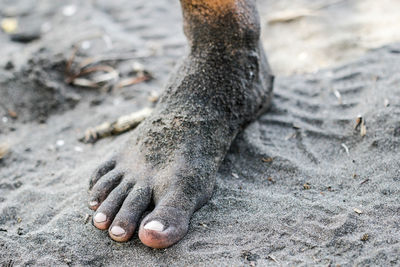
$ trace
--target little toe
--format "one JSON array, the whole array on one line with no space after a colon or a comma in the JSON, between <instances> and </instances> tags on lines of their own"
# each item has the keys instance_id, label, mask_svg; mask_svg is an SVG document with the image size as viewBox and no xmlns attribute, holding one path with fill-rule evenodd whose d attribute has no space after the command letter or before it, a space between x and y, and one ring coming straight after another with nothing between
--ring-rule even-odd
<instances>
[{"instance_id":1,"label":"little toe","mask_svg":"<svg viewBox=\"0 0 400 267\"><path fill-rule=\"evenodd\" d=\"M97 209L100 205L107 197L110 193L120 182L123 176L122 172L116 170L112 170L102 177L99 180L93 187L90 193L89 202L89 208L93 210L97 210Z\"/></svg>"},{"instance_id":2,"label":"little toe","mask_svg":"<svg viewBox=\"0 0 400 267\"><path fill-rule=\"evenodd\" d=\"M93 222L94 226L101 230L105 230L109 227L120 208L125 199L131 190L134 185L127 183L122 183L113 190L111 192L98 208L96 212L93 217Z\"/></svg>"},{"instance_id":3,"label":"little toe","mask_svg":"<svg viewBox=\"0 0 400 267\"><path fill-rule=\"evenodd\" d=\"M151 198L151 191L148 187L136 185L133 189L129 194L123 203L121 208L116 216L109 229L109 234L112 239L119 242L126 242L131 238L135 231L138 222L141 216L148 206L150 202Z\"/></svg>"},{"instance_id":4,"label":"little toe","mask_svg":"<svg viewBox=\"0 0 400 267\"><path fill-rule=\"evenodd\" d=\"M157 205L153 212L145 217L140 226L139 233L139 237L144 245L154 248L166 248L176 243L187 234L190 217L195 209L194 203L189 201L186 204L184 208L178 199L172 199L172 201L163 201Z\"/></svg>"},{"instance_id":5,"label":"little toe","mask_svg":"<svg viewBox=\"0 0 400 267\"><path fill-rule=\"evenodd\" d=\"M114 159L110 159L112 160L109 160L100 165L93 173L90 180L89 185L89 189L90 189L96 184L99 179L110 171L114 169L116 165L116 161Z\"/></svg>"}]
</instances>

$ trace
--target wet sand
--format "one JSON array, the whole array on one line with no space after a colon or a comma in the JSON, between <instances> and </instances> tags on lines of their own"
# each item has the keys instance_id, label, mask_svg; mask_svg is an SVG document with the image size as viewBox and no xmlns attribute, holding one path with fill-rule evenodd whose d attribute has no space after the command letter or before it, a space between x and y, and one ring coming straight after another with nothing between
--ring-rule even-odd
<instances>
[{"instance_id":1,"label":"wet sand","mask_svg":"<svg viewBox=\"0 0 400 267\"><path fill-rule=\"evenodd\" d=\"M293 20L280 12L301 6L309 11L317 1L291 1L287 4L274 4L269 0L259 1L263 24L263 41L277 76L272 108L238 136L219 171L215 192L212 200L194 215L187 237L169 249L155 250L143 246L136 236L129 242L121 244L108 239L107 233L95 229L90 222L92 212L86 206L89 174L114 148L124 144L130 133L100 140L95 145L78 142L85 129L153 105L154 96L161 91L170 71L185 51L178 0L143 1L41 1L20 0L12 2L0 1L0 19L11 15L18 19L20 35L39 34L38 39L27 43L11 41L9 35L0 32L0 119L0 264L7 265L174 266L207 265L218 266L335 265L368 265L392 266L400 264L400 163L399 159L400 131L400 44L394 44L366 51L382 45L400 40L396 31L396 1L382 1L379 9L366 6L370 1L342 1L326 6L331 1L318 1L320 16L303 15ZM118 84L124 78L137 77L138 62L153 76L153 80L119 88L86 88L66 84L66 67L70 61L74 44L80 47L71 67L75 72L85 59L103 56L125 60L111 60L100 63L117 71L120 77L112 85ZM365 121L365 132L354 128L359 114ZM95 76L82 76L91 80Z\"/></svg>"}]
</instances>

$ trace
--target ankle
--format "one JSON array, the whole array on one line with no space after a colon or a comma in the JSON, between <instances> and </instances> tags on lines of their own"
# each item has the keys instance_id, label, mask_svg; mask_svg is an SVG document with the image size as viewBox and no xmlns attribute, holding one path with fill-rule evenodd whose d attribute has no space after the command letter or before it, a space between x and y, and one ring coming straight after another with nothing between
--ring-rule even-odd
<instances>
[{"instance_id":1,"label":"ankle","mask_svg":"<svg viewBox=\"0 0 400 267\"><path fill-rule=\"evenodd\" d=\"M181 0L184 20L184 30L189 42L192 47L214 47L227 48L231 47L236 48L242 48L257 47L260 39L260 25L258 13L255 7L255 2L252 0Z\"/></svg>"}]
</instances>

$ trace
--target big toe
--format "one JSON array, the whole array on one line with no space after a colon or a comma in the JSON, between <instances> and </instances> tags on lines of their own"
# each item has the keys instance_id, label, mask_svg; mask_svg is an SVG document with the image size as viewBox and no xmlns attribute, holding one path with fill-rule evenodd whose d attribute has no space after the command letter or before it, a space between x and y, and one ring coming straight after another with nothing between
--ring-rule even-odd
<instances>
[{"instance_id":1,"label":"big toe","mask_svg":"<svg viewBox=\"0 0 400 267\"><path fill-rule=\"evenodd\" d=\"M157 206L154 211L144 218L140 226L139 233L139 237L143 244L150 247L155 248L165 248L170 246L178 242L186 235L188 228L191 212L186 210L181 209L168 206Z\"/></svg>"}]
</instances>

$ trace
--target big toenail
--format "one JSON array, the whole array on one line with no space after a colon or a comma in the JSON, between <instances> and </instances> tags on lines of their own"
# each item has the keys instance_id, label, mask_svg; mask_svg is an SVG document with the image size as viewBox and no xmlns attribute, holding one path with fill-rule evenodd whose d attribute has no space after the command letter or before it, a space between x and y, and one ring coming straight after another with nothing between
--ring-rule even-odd
<instances>
[{"instance_id":1,"label":"big toenail","mask_svg":"<svg viewBox=\"0 0 400 267\"><path fill-rule=\"evenodd\" d=\"M158 232L162 232L164 229L164 225L158 221L152 221L148 223L144 226L144 229L149 230L157 231Z\"/></svg>"},{"instance_id":2,"label":"big toenail","mask_svg":"<svg viewBox=\"0 0 400 267\"><path fill-rule=\"evenodd\" d=\"M127 232L124 229L119 226L113 226L111 229L111 233L116 236L120 236L125 234Z\"/></svg>"},{"instance_id":3,"label":"big toenail","mask_svg":"<svg viewBox=\"0 0 400 267\"><path fill-rule=\"evenodd\" d=\"M91 206L97 206L98 205L98 201L90 201L89 204Z\"/></svg>"},{"instance_id":4,"label":"big toenail","mask_svg":"<svg viewBox=\"0 0 400 267\"><path fill-rule=\"evenodd\" d=\"M101 213L97 213L94 218L94 220L96 223L100 223L105 222L107 218L105 214Z\"/></svg>"}]
</instances>

